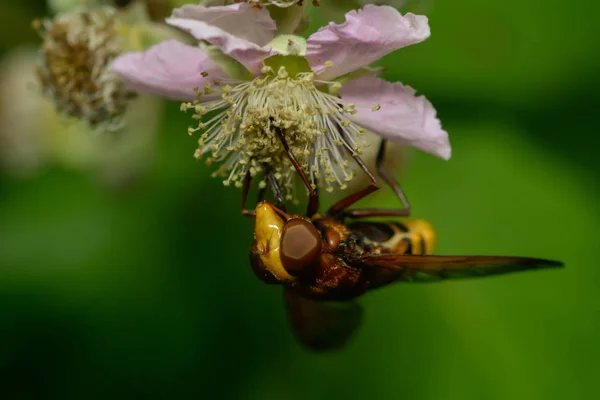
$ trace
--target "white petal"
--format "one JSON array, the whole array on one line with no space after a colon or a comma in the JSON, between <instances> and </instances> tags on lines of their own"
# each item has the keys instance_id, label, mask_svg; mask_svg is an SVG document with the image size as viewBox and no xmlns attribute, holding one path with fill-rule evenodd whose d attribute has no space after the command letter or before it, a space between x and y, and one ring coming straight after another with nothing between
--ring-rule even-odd
<instances>
[{"instance_id":1,"label":"white petal","mask_svg":"<svg viewBox=\"0 0 600 400\"><path fill-rule=\"evenodd\" d=\"M447 132L442 129L441 124L431 103L423 96L415 96L415 90L400 83L390 83L374 77L362 77L345 84L340 93L344 101L356 104L357 113L350 118L353 122L386 138L402 144L412 146L447 160L452 154ZM360 106L373 106L378 104L382 107L375 112L369 107Z\"/></svg>"}]
</instances>

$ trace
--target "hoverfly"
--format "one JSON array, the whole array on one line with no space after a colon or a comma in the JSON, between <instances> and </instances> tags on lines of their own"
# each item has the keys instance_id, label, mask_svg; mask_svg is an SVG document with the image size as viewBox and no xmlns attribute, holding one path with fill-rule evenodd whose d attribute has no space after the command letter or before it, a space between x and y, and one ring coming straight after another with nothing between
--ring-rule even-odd
<instances>
[{"instance_id":1,"label":"hoverfly","mask_svg":"<svg viewBox=\"0 0 600 400\"><path fill-rule=\"evenodd\" d=\"M398 281L409 282L431 282L453 279L489 276L521 271L564 266L561 262L535 258L494 256L443 256L431 255L435 246L436 236L431 224L424 220L372 222L355 221L367 217L387 217L410 216L410 206L400 186L382 167L386 141L381 142L376 163L377 170L386 183L391 186L403 204L403 209L347 209L353 204L378 188L374 177L364 168L373 181L370 186L339 201L323 215L318 213L318 196L288 148L283 135L278 135L309 192L310 201L306 215L288 214L275 179L267 175L275 195L276 205L261 200L253 211L244 208L250 181L249 175L245 180L242 211L246 215L256 216L254 240L250 253L251 265L254 272L264 283L284 285L286 303L292 326L299 340L313 350L324 350L341 347L349 339L361 322L362 310L353 300L367 292ZM364 166L358 158L359 165Z\"/></svg>"}]
</instances>

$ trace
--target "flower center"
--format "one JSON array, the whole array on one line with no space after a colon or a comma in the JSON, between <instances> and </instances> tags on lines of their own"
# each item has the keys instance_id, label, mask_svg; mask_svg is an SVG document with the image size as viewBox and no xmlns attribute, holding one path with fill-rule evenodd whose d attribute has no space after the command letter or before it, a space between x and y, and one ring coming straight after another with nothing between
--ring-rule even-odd
<instances>
[{"instance_id":1,"label":"flower center","mask_svg":"<svg viewBox=\"0 0 600 400\"><path fill-rule=\"evenodd\" d=\"M340 99L319 90L315 85L315 73L302 71L302 66L288 69L286 57L267 59L262 70L263 75L249 82L238 82L222 86L206 86L196 101L182 104L182 110L193 109L195 113L193 118L199 120L212 111L218 112L205 122L200 122L197 128L189 128L188 133L202 132L196 154L197 159L209 152L208 164L216 161L224 162L213 175L225 177L224 184L228 186L233 183L240 188L247 173L253 176L266 168L275 173L275 177L285 191L288 199L293 198L293 180L296 174L278 134L282 133L290 149L314 185L318 183L330 192L335 184L342 188L346 188L346 182L352 179L354 172L349 166L348 158L361 149L358 139L365 131L349 121L346 116L355 112L354 105L345 103ZM221 98L211 102L210 97L217 92ZM276 71L271 65L279 66Z\"/></svg>"},{"instance_id":2,"label":"flower center","mask_svg":"<svg viewBox=\"0 0 600 400\"><path fill-rule=\"evenodd\" d=\"M124 113L128 101L133 95L125 91L121 79L115 74L109 71L110 62L120 54L114 9L103 8L95 11L84 11L58 15L53 21L37 22L44 40L42 47L41 61L35 72L45 95L51 98L60 113L73 117L85 120L93 126L106 122L115 127L121 123L116 120Z\"/></svg>"}]
</instances>

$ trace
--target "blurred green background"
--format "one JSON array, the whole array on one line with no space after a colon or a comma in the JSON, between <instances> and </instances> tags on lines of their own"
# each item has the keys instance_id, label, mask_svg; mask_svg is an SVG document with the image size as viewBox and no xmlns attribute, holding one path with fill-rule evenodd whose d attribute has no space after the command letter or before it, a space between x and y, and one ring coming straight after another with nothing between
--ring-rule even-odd
<instances>
[{"instance_id":1,"label":"blurred green background","mask_svg":"<svg viewBox=\"0 0 600 400\"><path fill-rule=\"evenodd\" d=\"M309 354L294 341L287 323L279 288L262 285L253 275L247 259L254 225L239 215L240 192L209 177L209 169L192 158L196 140L184 134L190 118L180 113L176 103L166 104L145 173L116 185L105 185L87 168L75 168L51 160L33 174L0 173L0 398L14 399L198 398L203 397L258 399L273 398L536 399L595 398L600 370L600 347L597 340L600 318L598 234L600 223L599 202L598 111L600 107L600 31L596 20L600 12L600 2L589 0L568 4L557 0L507 0L502 2L428 0L403 9L428 13L433 37L385 58L386 78L410 84L431 99L453 143L453 158L447 162L416 152L403 175L403 184L413 205L414 215L431 220L439 232L438 254L485 254L537 256L565 261L567 268L486 279L417 286L399 284L361 298L367 319L353 342L342 352L324 355ZM4 2L0 7L0 50L5 58L20 46L39 43L29 21L46 13L43 1ZM397 202L387 189L370 198L371 205L393 206ZM0 135L10 133L16 126L4 124Z\"/></svg>"}]
</instances>

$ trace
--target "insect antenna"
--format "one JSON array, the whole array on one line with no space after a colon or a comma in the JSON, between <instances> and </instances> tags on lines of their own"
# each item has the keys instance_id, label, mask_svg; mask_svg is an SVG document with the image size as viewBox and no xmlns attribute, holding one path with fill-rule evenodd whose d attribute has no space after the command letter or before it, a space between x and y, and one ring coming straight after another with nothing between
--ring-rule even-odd
<instances>
[{"instance_id":1,"label":"insect antenna","mask_svg":"<svg viewBox=\"0 0 600 400\"><path fill-rule=\"evenodd\" d=\"M285 212L287 211L281 189L272 171L267 165L263 165L267 179L272 189L276 207ZM255 210L246 208L248 194L250 189L253 177L249 171L245 174L242 196L242 215L252 217L256 216ZM260 188L258 193L257 204L264 200L266 190L266 186Z\"/></svg>"},{"instance_id":2,"label":"insect antenna","mask_svg":"<svg viewBox=\"0 0 600 400\"><path fill-rule=\"evenodd\" d=\"M268 167L267 165L264 165L265 170L267 179L271 187L275 201L275 206L284 212L287 212L287 207L286 209L284 198L282 194L281 188L278 183L272 171Z\"/></svg>"}]
</instances>

